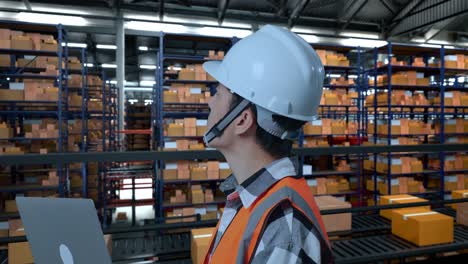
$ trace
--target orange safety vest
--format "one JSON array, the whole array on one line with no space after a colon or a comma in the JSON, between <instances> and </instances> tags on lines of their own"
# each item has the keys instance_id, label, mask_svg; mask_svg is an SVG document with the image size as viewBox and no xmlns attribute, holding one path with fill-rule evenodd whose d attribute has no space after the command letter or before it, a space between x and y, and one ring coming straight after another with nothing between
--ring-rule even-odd
<instances>
[{"instance_id":1,"label":"orange safety vest","mask_svg":"<svg viewBox=\"0 0 468 264\"><path fill-rule=\"evenodd\" d=\"M241 207L238 212L223 235L215 248L213 248L215 243L216 235L220 222L219 221L211 240L209 249L204 262L206 264L231 263L242 264L251 262L265 227L265 222L271 213L282 201L289 200L294 208L303 213L315 226L320 234L319 241L325 241L330 254L330 261L322 259L322 263L327 262L331 262L331 249L327 234L322 221L319 210L316 204L311 191L304 178L286 177L276 183L262 195L248 208Z\"/></svg>"}]
</instances>

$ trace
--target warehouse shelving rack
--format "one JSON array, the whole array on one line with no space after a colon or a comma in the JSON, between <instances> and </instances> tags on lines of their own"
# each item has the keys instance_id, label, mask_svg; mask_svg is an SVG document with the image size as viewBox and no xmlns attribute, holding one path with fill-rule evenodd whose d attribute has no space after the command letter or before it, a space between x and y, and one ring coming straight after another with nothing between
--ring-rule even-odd
<instances>
[{"instance_id":1,"label":"warehouse shelving rack","mask_svg":"<svg viewBox=\"0 0 468 264\"><path fill-rule=\"evenodd\" d=\"M364 50L360 47L342 46L322 44L311 44L315 50L321 50L332 51L342 53L350 60L354 62L349 66L340 66L324 65L325 75L325 81L323 87L328 90L345 89L347 93L354 90L357 94L351 105L338 105L320 104L318 112L318 118L321 119L325 118L330 119L343 119L347 125L349 121L353 121L357 123L357 132L352 134L335 134L325 135L321 134L315 135L306 134L302 131L299 136L298 141L299 147L304 147L304 143L307 138L326 138L329 147L341 142L348 142L352 145L360 145L366 140L364 133L366 124L365 119L367 113L363 106L364 99L362 83L363 78L362 55ZM327 157L327 170L323 170L313 171L311 175L302 173L303 165L308 162L305 156L300 156L300 171L306 179L314 179L318 177L339 176L355 176L357 183L357 189L355 190L323 195L344 196L358 196L360 205L362 198L361 176L362 168L362 155L357 155L354 159L356 167L351 169L351 171L341 171L333 170L333 156ZM355 82L351 85L343 85L331 84L331 81L333 75L340 75L348 80L351 75L354 75ZM335 155L335 157L341 157L346 159L348 164L353 159L348 155Z\"/></svg>"},{"instance_id":2,"label":"warehouse shelving rack","mask_svg":"<svg viewBox=\"0 0 468 264\"><path fill-rule=\"evenodd\" d=\"M468 69L446 69L445 64L445 56L451 54L468 54L468 49L454 49L443 46L439 48L418 46L409 44L395 44L388 41L387 45L371 50L373 56L371 69L365 71L365 89L367 94L374 93L373 105L368 107L371 116L367 121L373 120L374 130L371 134L375 145L379 136L388 145L392 145L392 137L398 136L405 137L413 136L424 137L423 143L428 144L434 142L445 144L447 136L465 136L465 133L445 133L444 126L447 116L466 118L468 106L445 106L444 101L445 91L464 91L467 82L459 83L457 78L452 85L447 85L448 79L458 75L468 75ZM446 154L442 149L438 154L440 165L439 169L428 168L428 156L423 154L423 171L416 173L396 174L391 172L391 161L392 155L403 155L388 153L387 158L388 172L379 174L386 176L388 194L391 194L392 177L418 175L423 175L423 185L426 189L425 193L409 193L416 195L437 195L441 197L451 192L445 191L444 183L445 173L444 166ZM392 135L391 127L393 118L401 118L418 119L425 122L439 120L440 124L440 132L433 135L425 133L425 134ZM392 105L392 90L421 91L429 98L430 93L438 93L440 97L440 105ZM429 85L392 85L392 74L400 71L415 71L434 78ZM392 65L391 60L395 56L407 56L411 65L415 57L423 57L426 67L406 65ZM377 186L377 155L374 155L372 175L374 187L373 197L375 203L378 199L379 192ZM437 177L440 181L440 190L427 190L429 177ZM378 120L387 120L388 131L385 135L377 133ZM377 99L379 91L386 93L388 102L379 105ZM429 66L429 57L439 58L439 67ZM377 77L380 73L387 77L387 84L377 84ZM377 61L380 54L386 57L387 63L378 67ZM372 85L367 81L369 77L374 81ZM447 113L448 109L453 110L453 114ZM465 172L468 170L458 170L453 172Z\"/></svg>"},{"instance_id":3,"label":"warehouse shelving rack","mask_svg":"<svg viewBox=\"0 0 468 264\"><path fill-rule=\"evenodd\" d=\"M58 153L67 152L67 147L68 130L66 125L68 117L66 105L66 97L68 93L67 77L69 73L67 64L68 60L68 46L63 47L62 44L67 42L67 32L61 24L55 27L49 26L38 26L33 24L8 22L4 24L10 28L24 30L30 32L53 34L57 36L58 47L57 51L28 50L6 49L0 49L0 54L6 55L10 55L10 67L2 67L3 72L0 74L0 78L8 78L7 80L27 79L46 80L53 80L58 88L58 101L0 101L1 108L0 115L6 117L12 127L16 128L16 120L20 127L20 131L14 130L14 137L9 139L1 139L11 142L52 141L56 142ZM23 117L34 118L50 118L57 119L58 125L58 138L26 138L24 134ZM15 67L16 56L31 56L58 57L59 61L57 68L57 75L47 75L33 74L46 70L42 68L22 67ZM59 178L59 186L42 186L39 184L23 186L16 186L14 185L0 188L1 192L17 193L25 191L46 191L57 190L61 197L65 196L68 191L66 180L66 168L61 163L57 167L57 175ZM13 182L15 185L17 176L24 175L22 171L12 166L11 171ZM50 170L30 170L26 173L41 173L51 171ZM65 66L60 62L65 58Z\"/></svg>"},{"instance_id":4,"label":"warehouse shelving rack","mask_svg":"<svg viewBox=\"0 0 468 264\"><path fill-rule=\"evenodd\" d=\"M169 103L163 101L163 92L166 85L177 84L198 84L206 86L213 95L217 81L185 80L174 79L178 74L165 73L165 68L170 63L192 64L201 63L208 61L207 54L196 53L201 43L205 43L208 50L218 50L226 52L237 40L237 38L213 37L185 34L170 34L161 32L159 38L159 48L157 52L157 68L155 71L155 83L152 96L153 102L152 117L152 150L163 150L165 139L188 139L201 141L203 137L197 136L186 136L180 137L164 136L164 118L181 118L190 117L208 119L208 103ZM217 205L226 202L218 199L211 203L197 204L188 203L178 204L166 204L164 201L164 191L167 186L176 184L178 185L182 184L190 188L192 182L209 183L212 190L217 183L223 180L204 180L200 181L182 180L165 181L163 177L164 162L160 161L155 163L155 194L154 192L155 219L160 219L164 218L164 210L182 207L192 207L198 205ZM190 41L195 49L193 53L189 55L169 51L166 44L168 41Z\"/></svg>"}]
</instances>

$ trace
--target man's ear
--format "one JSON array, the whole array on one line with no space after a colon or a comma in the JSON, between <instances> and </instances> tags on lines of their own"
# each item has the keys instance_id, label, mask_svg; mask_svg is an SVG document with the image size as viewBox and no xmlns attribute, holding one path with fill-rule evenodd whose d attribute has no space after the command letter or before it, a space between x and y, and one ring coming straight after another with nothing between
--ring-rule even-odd
<instances>
[{"instance_id":1,"label":"man's ear","mask_svg":"<svg viewBox=\"0 0 468 264\"><path fill-rule=\"evenodd\" d=\"M251 109L245 109L234 121L234 132L238 135L243 135L250 132L250 131L254 131L255 126L256 122L254 114Z\"/></svg>"}]
</instances>

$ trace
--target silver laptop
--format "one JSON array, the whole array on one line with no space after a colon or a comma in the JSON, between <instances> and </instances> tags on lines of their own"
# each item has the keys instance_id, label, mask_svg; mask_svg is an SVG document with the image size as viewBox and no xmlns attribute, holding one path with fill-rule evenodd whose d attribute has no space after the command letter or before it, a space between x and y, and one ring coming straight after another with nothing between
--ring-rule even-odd
<instances>
[{"instance_id":1,"label":"silver laptop","mask_svg":"<svg viewBox=\"0 0 468 264\"><path fill-rule=\"evenodd\" d=\"M93 202L89 199L71 199L49 198L17 197L16 201L26 234L31 247L34 262L40 264L66 264L111 263L111 259L104 241L103 235Z\"/></svg>"}]
</instances>

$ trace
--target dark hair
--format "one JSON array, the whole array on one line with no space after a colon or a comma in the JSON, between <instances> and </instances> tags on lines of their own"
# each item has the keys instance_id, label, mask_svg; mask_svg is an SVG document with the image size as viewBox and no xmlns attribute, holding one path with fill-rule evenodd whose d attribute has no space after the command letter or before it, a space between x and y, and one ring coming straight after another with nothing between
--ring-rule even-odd
<instances>
[{"instance_id":1,"label":"dark hair","mask_svg":"<svg viewBox=\"0 0 468 264\"><path fill-rule=\"evenodd\" d=\"M283 139L270 134L260 127L257 122L256 135L256 143L265 151L271 155L276 158L280 158L290 156L292 147L292 140ZM304 121L300 121L292 119L278 115L273 115L273 119L280 127L289 129L296 130L300 129L305 123ZM233 93L233 97L231 103L231 109L235 107L243 99L238 95ZM250 109L254 114L255 121L257 114L257 109L255 104L251 104Z\"/></svg>"}]
</instances>

